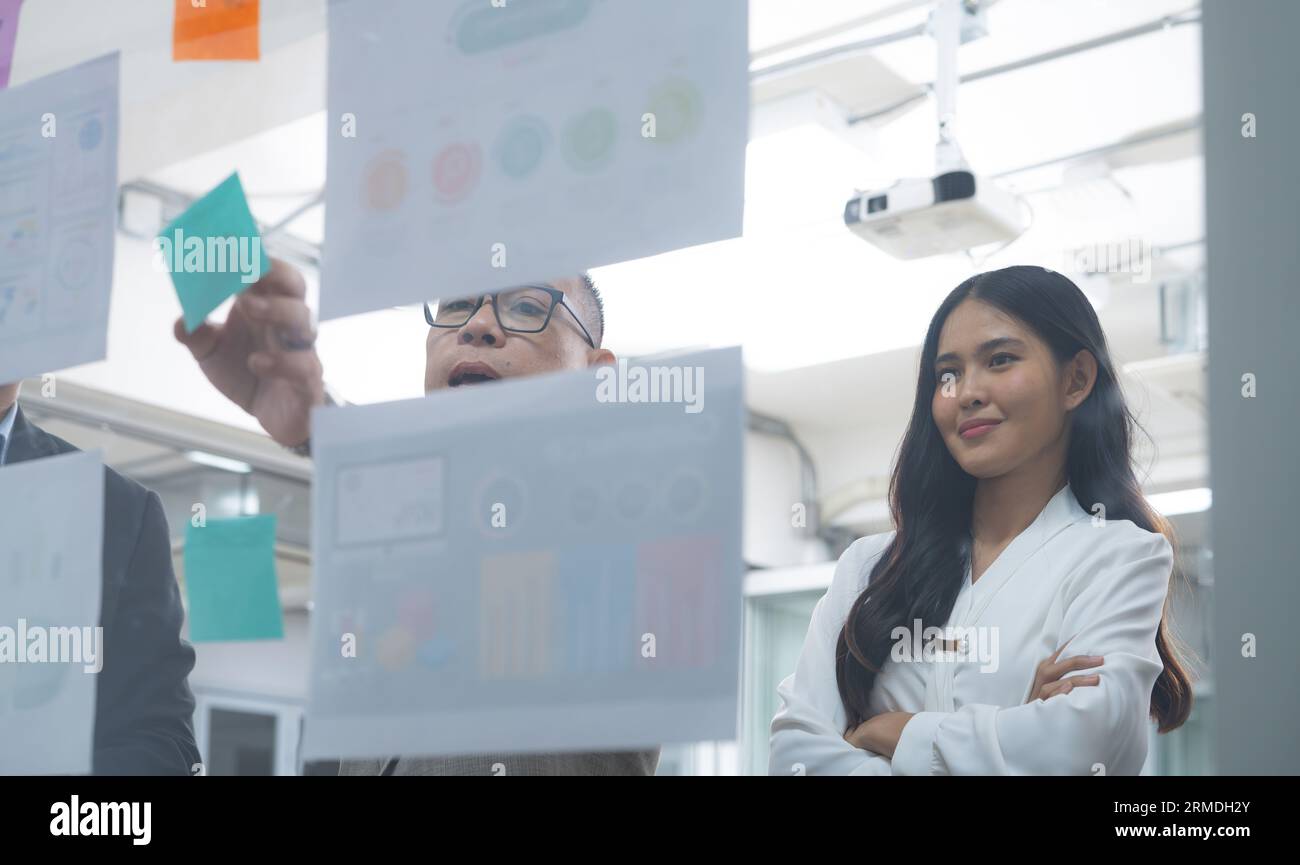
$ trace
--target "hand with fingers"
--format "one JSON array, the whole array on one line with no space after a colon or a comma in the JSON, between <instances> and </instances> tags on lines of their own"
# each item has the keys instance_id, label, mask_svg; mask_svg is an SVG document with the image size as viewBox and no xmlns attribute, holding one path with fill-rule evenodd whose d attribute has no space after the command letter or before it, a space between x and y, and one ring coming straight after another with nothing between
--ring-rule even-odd
<instances>
[{"instance_id":1,"label":"hand with fingers","mask_svg":"<svg viewBox=\"0 0 1300 865\"><path fill-rule=\"evenodd\" d=\"M301 274L287 263L273 258L269 272L237 297L224 324L202 324L192 333L186 333L183 319L178 319L174 327L175 338L189 349L207 378L220 392L256 418L273 439L289 448L301 444L310 437L310 409L325 402L322 364L314 346L316 334L310 309L305 302L306 285Z\"/></svg>"},{"instance_id":2,"label":"hand with fingers","mask_svg":"<svg viewBox=\"0 0 1300 865\"><path fill-rule=\"evenodd\" d=\"M1096 686L1100 680L1099 674L1065 677L1070 672L1104 665L1104 656L1076 656L1063 661L1057 660L1070 641L1064 644L1037 666L1033 683L1026 704L1039 700L1046 700L1053 696L1070 693L1075 687Z\"/></svg>"}]
</instances>

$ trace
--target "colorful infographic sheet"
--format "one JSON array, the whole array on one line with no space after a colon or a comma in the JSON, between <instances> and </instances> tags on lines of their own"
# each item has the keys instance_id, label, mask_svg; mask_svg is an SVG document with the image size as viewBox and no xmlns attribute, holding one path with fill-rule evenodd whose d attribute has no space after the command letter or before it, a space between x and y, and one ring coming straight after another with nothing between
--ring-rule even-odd
<instances>
[{"instance_id":1,"label":"colorful infographic sheet","mask_svg":"<svg viewBox=\"0 0 1300 865\"><path fill-rule=\"evenodd\" d=\"M117 204L118 54L109 55L0 93L0 383L105 358Z\"/></svg>"},{"instance_id":2,"label":"colorful infographic sheet","mask_svg":"<svg viewBox=\"0 0 1300 865\"><path fill-rule=\"evenodd\" d=\"M688 355L641 368L635 365L496 382L434 393L422 399L370 406L318 409L313 418L314 483L312 668L304 754L313 758L610 749L733 738L736 732L741 602L742 371L738 348Z\"/></svg>"},{"instance_id":3,"label":"colorful infographic sheet","mask_svg":"<svg viewBox=\"0 0 1300 865\"><path fill-rule=\"evenodd\" d=\"M362 0L335 0L330 7L328 176L321 318L326 319L440 297L458 297L511 285L566 276L583 269L740 235L742 225L744 163L748 129L747 4L741 0L626 2L611 0L441 0L395 0L381 6Z\"/></svg>"}]
</instances>

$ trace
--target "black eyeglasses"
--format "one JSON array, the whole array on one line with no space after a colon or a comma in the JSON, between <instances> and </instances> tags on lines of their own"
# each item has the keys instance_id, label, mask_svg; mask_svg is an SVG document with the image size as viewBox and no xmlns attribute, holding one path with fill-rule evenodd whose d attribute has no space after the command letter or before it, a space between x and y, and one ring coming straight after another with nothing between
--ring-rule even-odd
<instances>
[{"instance_id":1,"label":"black eyeglasses","mask_svg":"<svg viewBox=\"0 0 1300 865\"><path fill-rule=\"evenodd\" d=\"M459 328L468 323L481 307L486 297L492 297L492 306L498 323L504 331L519 333L537 333L546 329L557 307L565 308L581 330L585 339L592 348L597 348L589 332L567 302L562 291L552 286L539 284L531 284L480 295L475 299L439 300L424 304L425 318L430 327Z\"/></svg>"}]
</instances>

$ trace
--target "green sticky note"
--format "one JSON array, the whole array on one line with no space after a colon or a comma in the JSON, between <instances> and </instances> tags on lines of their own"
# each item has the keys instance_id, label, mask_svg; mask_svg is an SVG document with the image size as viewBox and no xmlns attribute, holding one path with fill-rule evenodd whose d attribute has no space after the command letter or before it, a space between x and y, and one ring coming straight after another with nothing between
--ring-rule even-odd
<instances>
[{"instance_id":1,"label":"green sticky note","mask_svg":"<svg viewBox=\"0 0 1300 865\"><path fill-rule=\"evenodd\" d=\"M278 594L274 554L276 516L271 514L227 519L208 519L203 526L188 525L184 552L184 576L189 606L190 638L191 642L283 639L283 622Z\"/></svg>"},{"instance_id":2,"label":"green sticky note","mask_svg":"<svg viewBox=\"0 0 1300 865\"><path fill-rule=\"evenodd\" d=\"M270 261L262 247L262 240L249 208L237 171L195 203L166 227L154 241L155 258L169 271L182 307L186 330L191 333L226 299L241 292L270 270Z\"/></svg>"}]
</instances>

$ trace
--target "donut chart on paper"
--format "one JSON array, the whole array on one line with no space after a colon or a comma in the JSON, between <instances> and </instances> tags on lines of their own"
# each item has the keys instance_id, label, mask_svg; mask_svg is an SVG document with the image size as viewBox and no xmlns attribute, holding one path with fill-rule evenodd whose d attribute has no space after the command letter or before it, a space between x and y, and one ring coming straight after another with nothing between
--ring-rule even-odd
<instances>
[{"instance_id":1,"label":"donut chart on paper","mask_svg":"<svg viewBox=\"0 0 1300 865\"><path fill-rule=\"evenodd\" d=\"M409 179L404 156L399 150L389 150L380 153L371 160L365 172L362 195L365 207L371 211L386 212L397 209L404 201L408 192Z\"/></svg>"},{"instance_id":2,"label":"donut chart on paper","mask_svg":"<svg viewBox=\"0 0 1300 865\"><path fill-rule=\"evenodd\" d=\"M670 78L659 85L651 92L646 110L655 117L655 136L649 140L664 144L671 144L690 136L698 130L703 112L703 97L698 87L690 81L679 78Z\"/></svg>"},{"instance_id":3,"label":"donut chart on paper","mask_svg":"<svg viewBox=\"0 0 1300 865\"><path fill-rule=\"evenodd\" d=\"M452 204L462 201L470 195L478 185L482 170L482 153L478 144L471 142L457 142L444 147L435 154L432 164L432 176L435 199L445 204Z\"/></svg>"},{"instance_id":4,"label":"donut chart on paper","mask_svg":"<svg viewBox=\"0 0 1300 865\"><path fill-rule=\"evenodd\" d=\"M568 121L564 130L563 149L565 158L570 167L582 173L594 172L608 165L612 160L617 138L617 126L613 112L604 108L596 108L575 116Z\"/></svg>"},{"instance_id":5,"label":"donut chart on paper","mask_svg":"<svg viewBox=\"0 0 1300 865\"><path fill-rule=\"evenodd\" d=\"M549 127L541 118L534 116L521 116L509 121L497 139L494 150L497 165L506 176L518 180L531 175L545 159L552 142L552 136Z\"/></svg>"}]
</instances>

